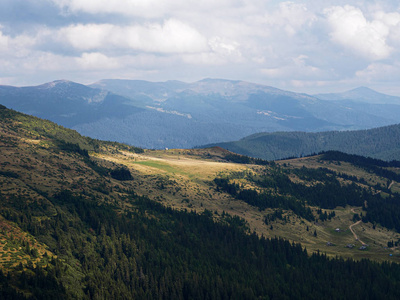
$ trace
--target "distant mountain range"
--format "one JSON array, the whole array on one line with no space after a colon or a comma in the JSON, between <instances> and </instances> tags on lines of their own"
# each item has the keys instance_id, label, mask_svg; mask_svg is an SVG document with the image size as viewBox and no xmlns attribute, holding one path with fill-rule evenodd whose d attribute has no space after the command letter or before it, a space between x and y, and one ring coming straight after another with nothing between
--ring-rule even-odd
<instances>
[{"instance_id":1,"label":"distant mountain range","mask_svg":"<svg viewBox=\"0 0 400 300\"><path fill-rule=\"evenodd\" d=\"M234 81L219 79L206 79L193 83L186 83L178 81L152 82L133 80L103 80L88 86L62 80L31 87L22 87L0 86L0 104L16 110L50 120L76 130L80 133L95 138L122 142L146 148L189 148L199 145L237 140L249 135L261 132L292 131L317 132L322 131L365 129L400 123L400 98L384 95L366 88L356 89L343 94L307 95L280 90L272 87L240 81Z\"/></svg>"},{"instance_id":2,"label":"distant mountain range","mask_svg":"<svg viewBox=\"0 0 400 300\"><path fill-rule=\"evenodd\" d=\"M400 124L366 130L348 131L339 132L337 131L321 132L317 133L294 132L259 133L244 138L238 141L214 144L203 146L205 147L218 146L236 153L249 156L268 160L272 160L310 155L314 153L318 153L323 151L334 150L385 160L400 160Z\"/></svg>"},{"instance_id":3,"label":"distant mountain range","mask_svg":"<svg viewBox=\"0 0 400 300\"><path fill-rule=\"evenodd\" d=\"M0 103L10 108L32 115L54 121L61 125L68 127L73 127L81 124L85 124L108 118L123 118L144 110L128 104L126 98L100 89L94 89L90 87L69 81L60 80L33 87L24 87L0 86Z\"/></svg>"},{"instance_id":4,"label":"distant mountain range","mask_svg":"<svg viewBox=\"0 0 400 300\"><path fill-rule=\"evenodd\" d=\"M321 94L313 95L322 100L337 100L355 102L359 102L375 104L399 104L400 98L395 96L386 95L375 91L366 87L360 87L341 93L335 93Z\"/></svg>"}]
</instances>

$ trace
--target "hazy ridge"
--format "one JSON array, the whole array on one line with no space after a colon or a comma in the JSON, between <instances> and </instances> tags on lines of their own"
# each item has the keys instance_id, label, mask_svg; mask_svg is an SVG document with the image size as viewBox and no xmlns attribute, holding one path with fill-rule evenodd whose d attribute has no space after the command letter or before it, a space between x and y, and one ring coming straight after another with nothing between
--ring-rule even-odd
<instances>
[{"instance_id":1,"label":"hazy ridge","mask_svg":"<svg viewBox=\"0 0 400 300\"><path fill-rule=\"evenodd\" d=\"M128 80L103 80L88 86L63 80L57 81L34 87L18 87L0 86L0 103L16 110L47 119L76 130L82 134L100 139L117 141L147 148L186 148L206 144L233 141L258 132L294 131L317 132L321 131L365 129L400 123L400 102L398 98L386 96L368 89L356 90L349 94L354 98L339 101L337 95L320 96L324 101L314 96L286 91L267 86L247 82L218 79L205 79L194 83L186 83L177 81L155 82ZM372 98L376 99L375 103L364 103Z\"/></svg>"}]
</instances>

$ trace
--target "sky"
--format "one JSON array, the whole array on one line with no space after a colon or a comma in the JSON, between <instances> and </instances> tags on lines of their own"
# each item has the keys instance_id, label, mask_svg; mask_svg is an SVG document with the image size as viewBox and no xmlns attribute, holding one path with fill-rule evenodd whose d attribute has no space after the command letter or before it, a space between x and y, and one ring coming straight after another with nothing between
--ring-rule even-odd
<instances>
[{"instance_id":1,"label":"sky","mask_svg":"<svg viewBox=\"0 0 400 300\"><path fill-rule=\"evenodd\" d=\"M192 82L205 78L220 78L246 81L268 85L287 90L311 94L343 91L361 86L366 86L387 94L400 96L400 2L392 0L334 0L278 1L274 0L48 0L0 0L0 84L17 86L36 85L55 80L62 79L88 84L104 79L136 79L154 81L178 80Z\"/></svg>"}]
</instances>

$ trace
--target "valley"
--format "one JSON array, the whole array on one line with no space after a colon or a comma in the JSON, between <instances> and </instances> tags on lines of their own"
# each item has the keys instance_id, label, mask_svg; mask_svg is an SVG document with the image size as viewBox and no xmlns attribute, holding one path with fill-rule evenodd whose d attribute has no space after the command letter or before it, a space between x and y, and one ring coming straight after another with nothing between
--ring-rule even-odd
<instances>
[{"instance_id":1,"label":"valley","mask_svg":"<svg viewBox=\"0 0 400 300\"><path fill-rule=\"evenodd\" d=\"M242 1L36 0L0 0L0 300L325 300L400 300L400 4L395 0L309 1Z\"/></svg>"},{"instance_id":2,"label":"valley","mask_svg":"<svg viewBox=\"0 0 400 300\"><path fill-rule=\"evenodd\" d=\"M388 283L387 295L397 294L400 253L398 245L400 240L398 199L400 167L395 163L369 159L337 152L329 152L307 157L277 161L265 161L232 153L222 148L151 150L89 138L51 122L0 107L0 204L0 294L22 299L31 297L68 299L127 298L134 297L151 299L159 295L187 298L185 292L200 298L218 298L211 292L252 299L265 295L297 297L301 295L317 299L329 288L339 283L346 288L346 295L373 295L380 290L377 282L364 291L352 290L354 281L365 287L371 276L377 276ZM296 278L290 285L296 289L285 289L278 276ZM328 278L340 273L341 279L334 282L320 281L322 276ZM354 268L362 268L361 272L353 273Z\"/></svg>"},{"instance_id":3,"label":"valley","mask_svg":"<svg viewBox=\"0 0 400 300\"><path fill-rule=\"evenodd\" d=\"M387 241L400 240L400 234L378 225L373 230L373 224L358 222L356 226L352 219L356 211L362 214L362 207L340 207L326 211L335 213L335 217L331 220L311 222L298 217L290 211L286 211L287 220L278 220L267 225L264 221L266 216L275 210L269 209L261 211L258 208L236 200L229 195L217 191L212 183L214 178L233 173L259 173L261 168L255 165L245 165L235 164L224 161L224 150L215 148L191 150L163 150L153 151L147 150L143 153L138 154L123 152L116 155L99 155L102 159L127 166L135 177L141 180L135 184L135 191L176 209L183 209L192 210L200 213L206 209L214 212L214 218L218 219L224 212L232 215L236 215L248 221L250 231L266 237L279 236L300 243L310 251L321 251L332 257L338 255L359 260L365 258L381 261L392 259L396 261L400 259L400 248L387 249ZM336 172L359 177L368 178L369 184L379 183L384 184L385 180L348 164L339 165L335 162L322 162L316 157L278 161L278 165L285 165L289 168L328 168ZM392 189L397 191L400 187L400 183L396 182L391 185ZM365 242L368 246L368 251L358 250ZM353 229L358 236L358 241L352 234ZM345 247L354 244L354 248ZM311 207L315 212L318 207ZM339 227L339 232L334 230ZM317 236L313 235L317 230Z\"/></svg>"}]
</instances>

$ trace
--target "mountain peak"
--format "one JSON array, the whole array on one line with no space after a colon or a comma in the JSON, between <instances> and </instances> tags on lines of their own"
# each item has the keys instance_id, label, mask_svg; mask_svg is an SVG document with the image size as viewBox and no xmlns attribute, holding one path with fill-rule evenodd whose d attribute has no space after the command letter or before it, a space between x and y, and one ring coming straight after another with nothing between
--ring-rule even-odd
<instances>
[{"instance_id":1,"label":"mountain peak","mask_svg":"<svg viewBox=\"0 0 400 300\"><path fill-rule=\"evenodd\" d=\"M349 90L352 91L357 91L362 92L367 91L371 91L375 92L374 90L368 87L364 86L362 86Z\"/></svg>"},{"instance_id":2,"label":"mountain peak","mask_svg":"<svg viewBox=\"0 0 400 300\"><path fill-rule=\"evenodd\" d=\"M199 80L198 83L238 83L242 81L238 80L233 80L217 78L206 78Z\"/></svg>"},{"instance_id":3,"label":"mountain peak","mask_svg":"<svg viewBox=\"0 0 400 300\"><path fill-rule=\"evenodd\" d=\"M360 102L380 104L400 104L400 97L391 96L378 92L370 88L363 86L362 86L340 93L319 94L314 96L320 99L325 100L347 100Z\"/></svg>"},{"instance_id":4,"label":"mountain peak","mask_svg":"<svg viewBox=\"0 0 400 300\"><path fill-rule=\"evenodd\" d=\"M361 95L365 95L363 96L374 94L374 95L379 94L383 95L382 94L370 88L364 86L360 86L360 87L355 88L344 93L349 93Z\"/></svg>"},{"instance_id":5,"label":"mountain peak","mask_svg":"<svg viewBox=\"0 0 400 300\"><path fill-rule=\"evenodd\" d=\"M61 79L63 80L57 80L39 85L38 88L45 89L51 89L57 86L65 86L76 85L80 85L80 84L67 80Z\"/></svg>"}]
</instances>

